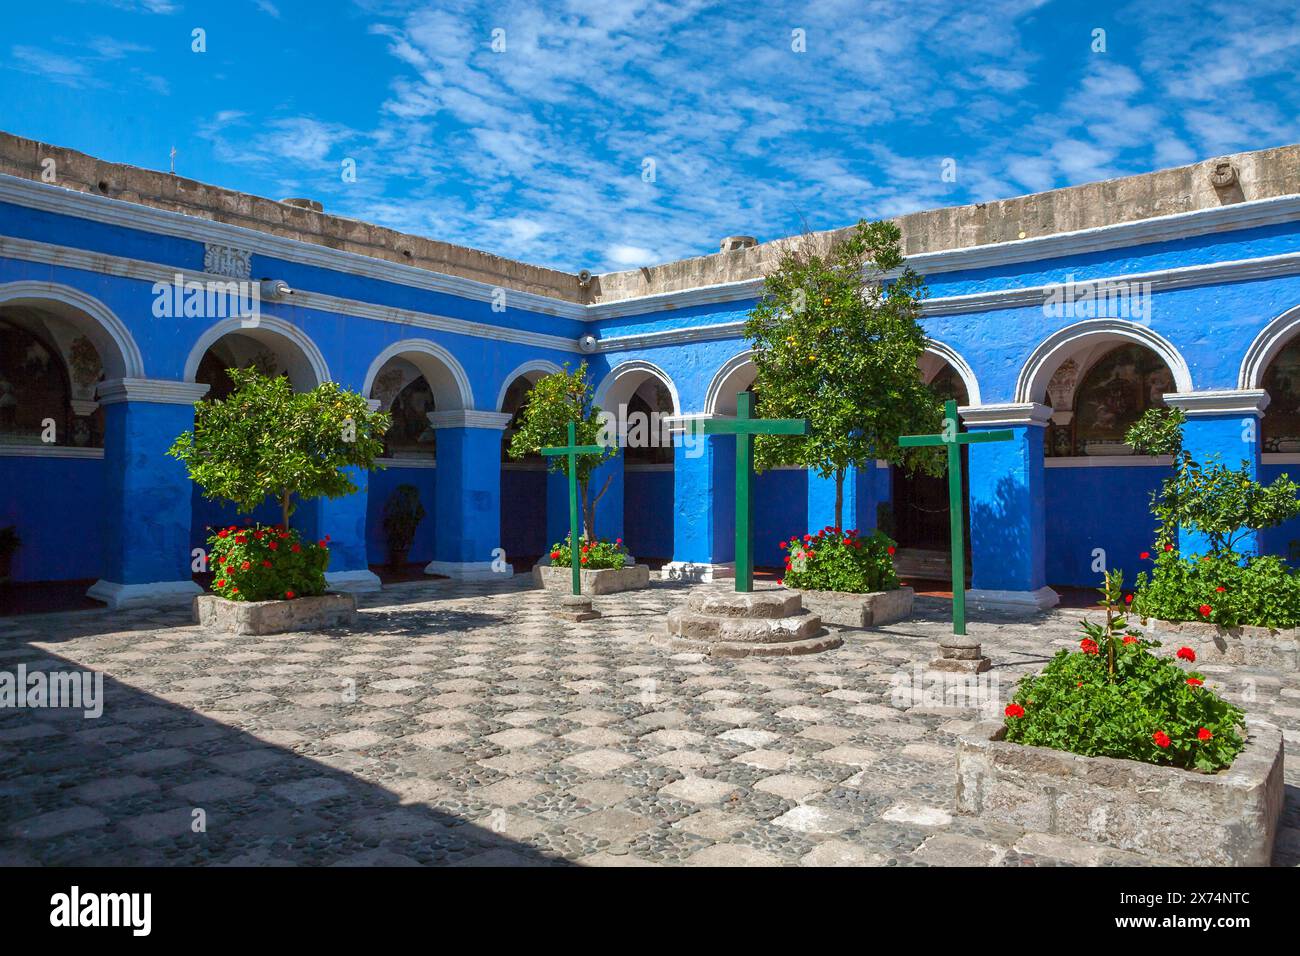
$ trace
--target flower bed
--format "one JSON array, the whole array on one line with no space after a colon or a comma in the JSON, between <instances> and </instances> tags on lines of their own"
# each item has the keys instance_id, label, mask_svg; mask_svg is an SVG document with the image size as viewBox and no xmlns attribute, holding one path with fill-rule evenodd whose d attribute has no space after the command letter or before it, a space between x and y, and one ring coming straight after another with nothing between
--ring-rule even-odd
<instances>
[{"instance_id":1,"label":"flower bed","mask_svg":"<svg viewBox=\"0 0 1300 956\"><path fill-rule=\"evenodd\" d=\"M1142 618L1176 622L1197 621L1232 628L1248 625L1276 630L1300 627L1300 576L1278 557L1271 555L1243 558L1233 553L1196 555L1185 560L1171 544L1157 553L1151 571L1139 573L1131 606L1133 612ZM1143 552L1142 560L1150 560L1150 552Z\"/></svg>"},{"instance_id":2,"label":"flower bed","mask_svg":"<svg viewBox=\"0 0 1300 956\"><path fill-rule=\"evenodd\" d=\"M780 543L786 552L784 577L779 583L802 592L803 606L829 624L852 627L880 626L905 619L911 615L914 595L912 588L900 588L893 562L896 547L892 540L879 531L865 538L856 531L827 527L816 533Z\"/></svg>"},{"instance_id":3,"label":"flower bed","mask_svg":"<svg viewBox=\"0 0 1300 956\"><path fill-rule=\"evenodd\" d=\"M260 602L276 600L293 600L325 594L325 570L329 563L329 536L316 542L304 542L296 529L285 529L283 525L267 526L258 525L241 527L232 525L216 531L209 539L209 565L213 573L212 593L228 600L240 602Z\"/></svg>"},{"instance_id":4,"label":"flower bed","mask_svg":"<svg viewBox=\"0 0 1300 956\"><path fill-rule=\"evenodd\" d=\"M579 561L583 570L615 569L624 567L627 563L629 556L621 537L612 542L602 538L592 542L584 535L580 540ZM570 540L572 535L566 535L565 541L553 545L549 555L552 567L570 568L572 559Z\"/></svg>"}]
</instances>

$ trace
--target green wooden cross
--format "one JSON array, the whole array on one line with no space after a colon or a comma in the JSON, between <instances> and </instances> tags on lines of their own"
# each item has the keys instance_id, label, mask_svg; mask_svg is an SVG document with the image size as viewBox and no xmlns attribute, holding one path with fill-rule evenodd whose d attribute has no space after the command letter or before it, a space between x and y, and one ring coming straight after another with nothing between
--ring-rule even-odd
<instances>
[{"instance_id":1,"label":"green wooden cross","mask_svg":"<svg viewBox=\"0 0 1300 956\"><path fill-rule=\"evenodd\" d=\"M1011 429L971 433L958 432L957 402L950 400L944 404L944 430L938 435L901 436L898 443L900 447L946 446L949 490L952 561L953 615L953 634L966 635L964 550L961 445L1010 440L1015 436Z\"/></svg>"},{"instance_id":2,"label":"green wooden cross","mask_svg":"<svg viewBox=\"0 0 1300 956\"><path fill-rule=\"evenodd\" d=\"M580 563L580 523L578 501L578 473L577 460L579 455L592 454L603 454L606 449L600 445L590 445L580 446L576 444L576 424L571 420L567 427L567 446L541 448L541 454L545 456L567 455L570 514L570 544L572 575L572 592L575 596L581 593Z\"/></svg>"},{"instance_id":3,"label":"green wooden cross","mask_svg":"<svg viewBox=\"0 0 1300 956\"><path fill-rule=\"evenodd\" d=\"M753 518L751 489L753 446L753 437L757 434L806 435L812 430L807 419L752 419L752 392L740 392L737 397L737 415L735 419L714 419L703 422L704 434L734 434L736 439L735 584L736 592L751 592L753 588Z\"/></svg>"}]
</instances>

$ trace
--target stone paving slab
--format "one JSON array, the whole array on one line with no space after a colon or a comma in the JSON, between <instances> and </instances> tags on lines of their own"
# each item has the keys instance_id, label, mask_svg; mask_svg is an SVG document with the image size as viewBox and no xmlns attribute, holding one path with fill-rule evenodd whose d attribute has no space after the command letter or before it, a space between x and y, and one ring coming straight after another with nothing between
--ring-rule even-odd
<instances>
[{"instance_id":1,"label":"stone paving slab","mask_svg":"<svg viewBox=\"0 0 1300 956\"><path fill-rule=\"evenodd\" d=\"M1050 612L1028 621L979 613L969 629L995 663L976 696L968 685L928 683L924 669L947 630L947 602L919 598L912 619L875 630L844 630L844 646L813 657L717 659L663 649L648 641L689 592L728 587L655 582L647 589L596 598L601 620L564 624L552 615L554 595L530 589L524 576L508 582L416 582L364 597L355 627L307 633L240 635L203 631L183 611L91 611L0 619L0 669L102 670L106 701L100 719L54 710L0 709L0 863L143 865L497 865L692 866L1128 865L1146 862L1129 854L959 816L954 808L956 738L1008 698L1018 679L1076 640L1080 611ZM1300 746L1300 675L1246 667L1205 667L1213 688L1281 728L1289 748ZM1287 796L1274 863L1300 864L1300 758L1287 758Z\"/></svg>"}]
</instances>

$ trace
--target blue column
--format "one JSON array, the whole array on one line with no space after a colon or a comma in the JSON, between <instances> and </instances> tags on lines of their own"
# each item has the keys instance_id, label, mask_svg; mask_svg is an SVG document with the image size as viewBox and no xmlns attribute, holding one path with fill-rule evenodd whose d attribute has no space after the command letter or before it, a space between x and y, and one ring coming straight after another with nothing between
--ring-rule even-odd
<instances>
[{"instance_id":1,"label":"blue column","mask_svg":"<svg viewBox=\"0 0 1300 956\"><path fill-rule=\"evenodd\" d=\"M687 434L678 431L674 436L674 527L673 561L663 569L665 577L677 577L692 580L709 580L734 577L735 491L735 440L729 436L707 436L694 432Z\"/></svg>"},{"instance_id":2,"label":"blue column","mask_svg":"<svg viewBox=\"0 0 1300 956\"><path fill-rule=\"evenodd\" d=\"M202 590L191 580L191 483L183 464L165 454L176 438L193 426L193 404L208 390L206 385L161 380L117 379L99 383L99 397L105 413L105 548L103 576L86 592L114 608L187 604Z\"/></svg>"},{"instance_id":3,"label":"blue column","mask_svg":"<svg viewBox=\"0 0 1300 956\"><path fill-rule=\"evenodd\" d=\"M1182 408L1188 418L1183 433L1184 447L1203 468L1215 461L1230 469L1245 468L1253 479L1259 480L1261 462L1260 419L1270 399L1264 390L1223 390L1202 392L1172 393L1164 396L1167 405ZM1178 547L1183 556L1204 554L1211 549L1205 535L1180 527ZM1239 547L1243 553L1259 553L1259 534L1251 532L1241 537Z\"/></svg>"},{"instance_id":4,"label":"blue column","mask_svg":"<svg viewBox=\"0 0 1300 956\"><path fill-rule=\"evenodd\" d=\"M316 504L315 533L319 536L329 535L330 562L326 574L326 580L330 589L336 591L365 592L381 590L380 578L369 570L366 540L366 529L369 488L369 473L356 467L344 470L358 490L350 495L335 499L320 499Z\"/></svg>"},{"instance_id":5,"label":"blue column","mask_svg":"<svg viewBox=\"0 0 1300 956\"><path fill-rule=\"evenodd\" d=\"M512 416L500 413L469 411L430 412L429 420L437 432L437 480L435 496L438 526L433 559L425 568L426 573L461 579L492 579L514 573L501 551L500 447L501 434Z\"/></svg>"},{"instance_id":6,"label":"blue column","mask_svg":"<svg viewBox=\"0 0 1300 956\"><path fill-rule=\"evenodd\" d=\"M962 410L962 417L971 432L1010 428L1014 437L1008 441L971 444L969 454L970 535L972 550L972 587L967 596L972 607L1036 610L1054 606L1060 598L1047 585L1045 574L1046 556L1044 429L1052 410L1038 403L975 406Z\"/></svg>"}]
</instances>

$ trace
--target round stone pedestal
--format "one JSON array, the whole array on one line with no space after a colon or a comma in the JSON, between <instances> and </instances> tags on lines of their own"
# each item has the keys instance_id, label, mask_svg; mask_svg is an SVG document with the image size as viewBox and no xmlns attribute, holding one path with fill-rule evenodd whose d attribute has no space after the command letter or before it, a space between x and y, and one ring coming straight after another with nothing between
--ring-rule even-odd
<instances>
[{"instance_id":1,"label":"round stone pedestal","mask_svg":"<svg viewBox=\"0 0 1300 956\"><path fill-rule=\"evenodd\" d=\"M980 643L965 636L951 635L940 640L940 656L932 661L929 667L933 670L972 673L980 673L991 668L991 660L982 655Z\"/></svg>"},{"instance_id":2,"label":"round stone pedestal","mask_svg":"<svg viewBox=\"0 0 1300 956\"><path fill-rule=\"evenodd\" d=\"M689 595L685 605L669 611L667 622L668 635L651 637L653 641L676 650L695 651L721 657L780 656L814 653L840 646L843 642L838 635L824 627L820 617L803 609L799 592L778 588L744 593L711 589L697 589Z\"/></svg>"},{"instance_id":3,"label":"round stone pedestal","mask_svg":"<svg viewBox=\"0 0 1300 956\"><path fill-rule=\"evenodd\" d=\"M561 619L574 622L578 622L601 618L601 613L593 608L591 599L585 595L570 594L561 595L560 606L556 614Z\"/></svg>"}]
</instances>

